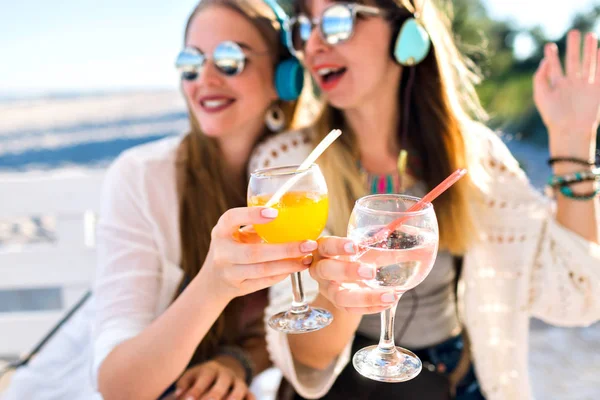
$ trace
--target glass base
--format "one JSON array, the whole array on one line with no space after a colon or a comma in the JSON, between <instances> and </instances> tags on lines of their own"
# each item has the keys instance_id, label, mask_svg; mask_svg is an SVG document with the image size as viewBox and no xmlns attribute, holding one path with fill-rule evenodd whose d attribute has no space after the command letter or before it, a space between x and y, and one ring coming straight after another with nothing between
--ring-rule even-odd
<instances>
[{"instance_id":1,"label":"glass base","mask_svg":"<svg viewBox=\"0 0 600 400\"><path fill-rule=\"evenodd\" d=\"M294 334L306 333L316 331L326 327L333 321L333 317L331 313L325 309L308 307L305 312L295 312L290 310L273 315L268 322L269 326L274 329L283 333Z\"/></svg>"},{"instance_id":2,"label":"glass base","mask_svg":"<svg viewBox=\"0 0 600 400\"><path fill-rule=\"evenodd\" d=\"M356 370L362 375L370 379L382 382L403 382L408 381L418 376L422 368L421 360L413 353L401 347L395 347L396 351L384 352L374 345L366 347L358 351L353 357L353 364Z\"/></svg>"}]
</instances>

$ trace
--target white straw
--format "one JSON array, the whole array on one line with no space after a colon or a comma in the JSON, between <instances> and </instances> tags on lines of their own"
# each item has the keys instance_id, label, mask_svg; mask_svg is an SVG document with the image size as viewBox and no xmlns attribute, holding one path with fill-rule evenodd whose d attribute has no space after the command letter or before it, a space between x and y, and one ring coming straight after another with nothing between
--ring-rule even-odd
<instances>
[{"instance_id":1,"label":"white straw","mask_svg":"<svg viewBox=\"0 0 600 400\"><path fill-rule=\"evenodd\" d=\"M342 133L340 129L334 129L328 134L300 165L297 171L300 172L307 170L318 158ZM271 207L278 202L283 195L304 175L301 173L293 176L282 185L268 201L265 206L267 207Z\"/></svg>"}]
</instances>

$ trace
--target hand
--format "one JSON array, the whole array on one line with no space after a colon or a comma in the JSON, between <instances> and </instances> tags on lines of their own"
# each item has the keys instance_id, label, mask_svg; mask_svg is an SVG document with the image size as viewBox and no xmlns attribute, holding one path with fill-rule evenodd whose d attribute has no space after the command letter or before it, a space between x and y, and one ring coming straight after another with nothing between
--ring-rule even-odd
<instances>
[{"instance_id":1,"label":"hand","mask_svg":"<svg viewBox=\"0 0 600 400\"><path fill-rule=\"evenodd\" d=\"M244 370L235 359L225 356L219 356L213 360L200 364L186 371L176 383L176 389L175 393L176 399L189 400L256 400L254 395L250 392L248 387L245 382Z\"/></svg>"},{"instance_id":2,"label":"hand","mask_svg":"<svg viewBox=\"0 0 600 400\"><path fill-rule=\"evenodd\" d=\"M270 286L286 278L292 273L301 271L307 268L312 261L312 251L316 250L318 244L314 241L297 242L281 244L268 244L259 242L257 234L250 231L240 232L239 227L243 225L260 224L271 222L277 215L277 210L263 207L242 207L228 210L221 217L212 231L210 248L204 265L198 275L202 279L208 279L213 282L220 295L230 299L260 290Z\"/></svg>"},{"instance_id":3,"label":"hand","mask_svg":"<svg viewBox=\"0 0 600 400\"><path fill-rule=\"evenodd\" d=\"M557 45L553 44L546 45L544 58L534 78L534 100L549 133L550 149L550 155L592 159L595 153L596 133L600 119L600 53L598 49L598 40L594 34L587 34L585 38L584 52L582 63L580 53L581 35L579 31L574 30L568 33L566 61L566 73L564 75L558 53Z\"/></svg>"},{"instance_id":4,"label":"hand","mask_svg":"<svg viewBox=\"0 0 600 400\"><path fill-rule=\"evenodd\" d=\"M319 284L320 294L335 306L348 312L361 315L366 314L378 313L390 307L399 300L401 294L389 289L376 289L366 286L362 281L366 279L371 279L375 277L375 269L367 264L351 260L352 256L357 254L357 246L350 238L330 237L321 237L318 241L319 246L312 265L309 271L311 275Z\"/></svg>"}]
</instances>

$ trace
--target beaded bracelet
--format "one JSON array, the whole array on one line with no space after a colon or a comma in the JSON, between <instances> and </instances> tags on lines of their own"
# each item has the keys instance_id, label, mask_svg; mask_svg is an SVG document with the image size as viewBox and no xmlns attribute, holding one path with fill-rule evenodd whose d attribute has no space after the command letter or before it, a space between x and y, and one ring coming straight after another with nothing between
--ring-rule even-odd
<instances>
[{"instance_id":1,"label":"beaded bracelet","mask_svg":"<svg viewBox=\"0 0 600 400\"><path fill-rule=\"evenodd\" d=\"M573 193L572 189L568 186L564 185L566 186L560 186L560 191L562 195L571 199L580 200L590 200L594 198L600 194L600 189L597 189L592 192L580 195Z\"/></svg>"},{"instance_id":2,"label":"beaded bracelet","mask_svg":"<svg viewBox=\"0 0 600 400\"><path fill-rule=\"evenodd\" d=\"M551 166L555 163L562 162L567 162L588 166L595 166L595 161L593 160L588 160L572 157L553 157L548 159L548 165Z\"/></svg>"},{"instance_id":3,"label":"beaded bracelet","mask_svg":"<svg viewBox=\"0 0 600 400\"><path fill-rule=\"evenodd\" d=\"M254 364L243 349L233 346L222 346L217 353L217 355L224 355L229 356L237 360L243 368L245 372L245 381L249 387L254 377L254 373L255 369Z\"/></svg>"},{"instance_id":4,"label":"beaded bracelet","mask_svg":"<svg viewBox=\"0 0 600 400\"><path fill-rule=\"evenodd\" d=\"M553 187L560 186L565 186L574 183L593 180L600 180L600 168L594 168L593 170L589 170L581 171L565 175L554 175L550 177L548 181L548 185Z\"/></svg>"}]
</instances>

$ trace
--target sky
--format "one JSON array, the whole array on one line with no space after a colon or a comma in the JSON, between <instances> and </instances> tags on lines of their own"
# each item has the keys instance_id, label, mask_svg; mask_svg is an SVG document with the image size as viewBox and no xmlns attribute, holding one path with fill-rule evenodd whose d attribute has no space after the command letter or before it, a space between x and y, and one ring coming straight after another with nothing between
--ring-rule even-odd
<instances>
[{"instance_id":1,"label":"sky","mask_svg":"<svg viewBox=\"0 0 600 400\"><path fill-rule=\"evenodd\" d=\"M79 91L177 88L179 78L172 64L182 43L184 25L197 0L18 0L0 0L0 96L55 91ZM587 9L598 0L570 0L567 8L548 5L555 1L543 0L484 0L493 18L511 19L524 28L540 24L550 37L556 37L564 32L575 12ZM519 52L527 53L527 38L519 41Z\"/></svg>"}]
</instances>

